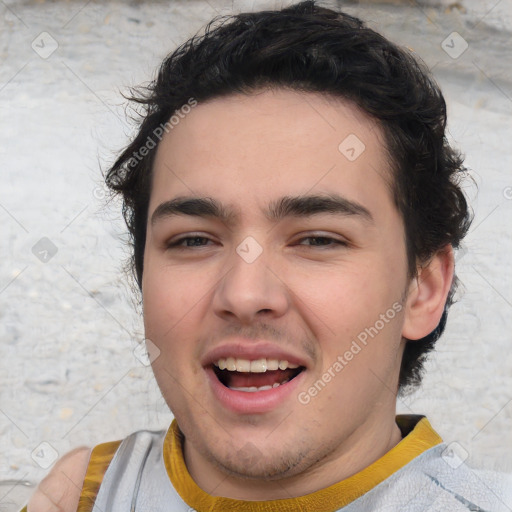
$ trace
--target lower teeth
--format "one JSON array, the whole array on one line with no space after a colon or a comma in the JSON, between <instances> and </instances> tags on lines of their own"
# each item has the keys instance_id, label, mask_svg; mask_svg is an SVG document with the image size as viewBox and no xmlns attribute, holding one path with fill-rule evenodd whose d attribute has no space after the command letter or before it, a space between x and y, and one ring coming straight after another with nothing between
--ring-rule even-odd
<instances>
[{"instance_id":1,"label":"lower teeth","mask_svg":"<svg viewBox=\"0 0 512 512\"><path fill-rule=\"evenodd\" d=\"M229 389L238 391L249 392L255 392L269 390L273 388L276 388L285 383L288 382L289 378L280 383L275 383L273 386L267 385L259 387L252 386L250 387L229 387Z\"/></svg>"}]
</instances>

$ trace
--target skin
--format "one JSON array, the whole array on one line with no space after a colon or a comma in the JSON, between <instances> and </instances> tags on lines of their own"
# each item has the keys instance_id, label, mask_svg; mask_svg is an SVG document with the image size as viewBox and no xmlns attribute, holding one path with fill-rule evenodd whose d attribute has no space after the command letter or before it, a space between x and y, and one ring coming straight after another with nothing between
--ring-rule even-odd
<instances>
[{"instance_id":1,"label":"skin","mask_svg":"<svg viewBox=\"0 0 512 512\"><path fill-rule=\"evenodd\" d=\"M227 226L217 219L182 216L166 217L148 225L142 286L146 335L162 352L152 365L157 381L185 436L184 454L188 469L199 486L211 494L251 500L277 499L306 494L338 482L374 462L402 439L394 420L398 375L406 331L412 339L426 335L437 325L452 277L449 250L433 259L430 270L440 269L419 286L408 279L403 220L393 203L389 183L391 173L380 128L355 106L318 95L268 89L257 94L230 96L197 105L160 143L155 162L148 219L161 203L181 195L212 197L238 211L241 217ZM351 341L406 295L408 299L400 313L306 406L294 398L267 414L237 414L218 404L200 362L208 351L239 334L255 340L269 340L300 355L306 363L306 379L300 391L309 389L350 346ZM371 223L358 216L321 215L310 218L285 218L276 224L267 220L261 212L270 201L286 195L326 194L335 192L366 207L374 218ZM264 252L250 265L237 254L236 248L248 235L256 239ZM349 134L356 134L367 148L351 163L337 148ZM184 235L207 237L197 246L169 248L169 243ZM333 237L346 243L320 247L305 236ZM421 308L431 311L428 320L417 314L418 301Z\"/></svg>"},{"instance_id":2,"label":"skin","mask_svg":"<svg viewBox=\"0 0 512 512\"><path fill-rule=\"evenodd\" d=\"M91 449L84 447L79 447L69 452L56 462L51 471L39 484L35 492L31 498L27 506L27 512L75 512L77 508L85 474L90 457Z\"/></svg>"},{"instance_id":3,"label":"skin","mask_svg":"<svg viewBox=\"0 0 512 512\"><path fill-rule=\"evenodd\" d=\"M156 380L185 437L184 456L188 471L199 486L209 494L247 500L271 500L303 495L327 487L365 468L402 440L394 418L399 370L405 339L420 339L438 325L453 277L453 252L448 246L418 268L418 278L408 278L403 221L392 200L390 185L392 176L380 127L353 104L312 93L277 90L224 97L199 104L162 139L156 156L150 200L142 286L146 335L161 351L152 364ZM285 403L269 412L245 415L225 409L215 398L201 362L207 352L238 335L256 341L267 340L300 356L307 364L301 387ZM287 218L271 223L262 212L269 202L284 196L337 193L370 211L371 222L357 215L318 215L307 218ZM211 197L238 211L239 217L227 226L220 219L185 216L162 217L152 224L151 216L160 203L181 196ZM349 349L353 340L397 303L403 308L306 406L296 396L309 388ZM366 148L356 160L350 162L337 148L349 134L356 134ZM262 254L250 265L237 254L236 247L249 235L262 247ZM169 243L182 236L201 237L201 244L169 248ZM327 245L318 244L317 236L334 239ZM29 507L29 512L44 510Z\"/></svg>"}]
</instances>

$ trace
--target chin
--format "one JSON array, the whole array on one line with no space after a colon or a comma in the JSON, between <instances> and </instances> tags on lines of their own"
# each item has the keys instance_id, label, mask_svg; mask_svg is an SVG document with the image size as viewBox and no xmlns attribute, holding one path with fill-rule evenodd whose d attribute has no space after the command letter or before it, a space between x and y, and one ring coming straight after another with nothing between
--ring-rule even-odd
<instances>
[{"instance_id":1,"label":"chin","mask_svg":"<svg viewBox=\"0 0 512 512\"><path fill-rule=\"evenodd\" d=\"M301 472L301 467L304 463L304 454L297 452L293 454L277 453L276 450L271 450L271 455L265 457L262 452L252 442L247 442L242 448L235 450L226 458L226 450L219 454L210 454L211 461L218 466L221 471L233 477L249 480L278 480L284 478L293 476Z\"/></svg>"}]
</instances>

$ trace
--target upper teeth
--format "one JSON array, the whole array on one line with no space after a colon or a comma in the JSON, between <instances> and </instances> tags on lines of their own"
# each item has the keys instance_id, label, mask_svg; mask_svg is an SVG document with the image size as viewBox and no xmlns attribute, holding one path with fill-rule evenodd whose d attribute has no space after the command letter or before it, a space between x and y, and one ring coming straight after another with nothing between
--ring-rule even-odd
<instances>
[{"instance_id":1,"label":"upper teeth","mask_svg":"<svg viewBox=\"0 0 512 512\"><path fill-rule=\"evenodd\" d=\"M229 357L227 358L221 358L213 364L222 370L225 370L243 372L249 372L262 373L268 370L276 370L294 369L300 366L292 363L291 363L286 360L268 359L264 358L251 361L251 360Z\"/></svg>"}]
</instances>

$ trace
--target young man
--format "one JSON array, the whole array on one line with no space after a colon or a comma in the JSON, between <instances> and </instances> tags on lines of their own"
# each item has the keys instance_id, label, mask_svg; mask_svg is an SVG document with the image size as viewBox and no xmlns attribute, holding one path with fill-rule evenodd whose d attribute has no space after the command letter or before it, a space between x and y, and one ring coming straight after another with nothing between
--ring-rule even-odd
<instances>
[{"instance_id":1,"label":"young man","mask_svg":"<svg viewBox=\"0 0 512 512\"><path fill-rule=\"evenodd\" d=\"M147 347L157 382L175 418L167 432L138 431L124 440L72 452L59 461L28 504L28 511L283 511L504 511L512 508L503 476L486 482L452 453L423 416L395 416L397 392L420 382L422 362L443 331L454 287L454 250L471 224L466 202L458 183L463 172L462 159L445 139L446 112L444 98L429 74L407 53L350 16L319 7L309 0L278 11L241 14L189 41L164 60L158 78L145 95L136 99L148 108L137 136L109 171L106 183L123 197L125 218L132 237L134 271L142 293Z\"/></svg>"}]
</instances>

